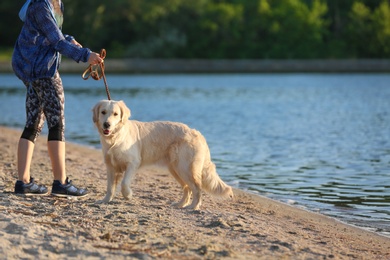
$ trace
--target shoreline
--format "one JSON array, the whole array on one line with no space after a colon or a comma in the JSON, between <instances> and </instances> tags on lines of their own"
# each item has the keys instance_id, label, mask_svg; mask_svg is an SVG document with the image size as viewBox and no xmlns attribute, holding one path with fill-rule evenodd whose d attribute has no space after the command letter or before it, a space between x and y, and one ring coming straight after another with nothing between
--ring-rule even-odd
<instances>
[{"instance_id":1,"label":"shoreline","mask_svg":"<svg viewBox=\"0 0 390 260\"><path fill-rule=\"evenodd\" d=\"M208 73L390 73L390 59L352 59L302 60L277 60L273 59L255 60L248 59L242 60L230 60L226 59L216 60L190 59L139 59L135 58L129 59L111 59L107 58L105 62L105 68L107 73L127 73L131 74L144 73ZM82 73L87 67L87 63L77 63L65 57L61 61L60 73ZM0 72L5 73L13 73L11 61L0 61Z\"/></svg>"},{"instance_id":2,"label":"shoreline","mask_svg":"<svg viewBox=\"0 0 390 260\"><path fill-rule=\"evenodd\" d=\"M349 259L390 259L390 238L353 226L323 215L295 207L260 196L235 189L235 201L220 201L203 194L204 201L200 211L177 209L170 205L179 199L181 192L179 186L168 173L153 169L140 171L136 176L133 186L133 198L127 202L118 193L111 203L101 205L94 203L105 195L106 183L105 168L100 150L72 143L67 143L67 170L71 179L80 187L87 187L91 194L85 199L61 199L49 196L29 198L16 196L12 193L16 175L16 149L21 130L0 126L0 139L2 143L0 150L1 165L0 176L1 197L0 204L0 254L7 258L69 258L83 259L110 258L123 259L127 258L200 259L208 258L229 259L316 259L320 258ZM50 162L47 155L46 137L42 136L38 139L33 159L32 175L39 183L46 184L50 189L52 180Z\"/></svg>"}]
</instances>

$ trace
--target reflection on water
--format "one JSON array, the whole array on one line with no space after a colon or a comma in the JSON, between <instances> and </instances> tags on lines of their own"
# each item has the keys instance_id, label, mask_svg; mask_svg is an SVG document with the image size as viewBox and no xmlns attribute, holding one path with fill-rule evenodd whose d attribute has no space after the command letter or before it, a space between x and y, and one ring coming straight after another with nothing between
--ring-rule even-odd
<instances>
[{"instance_id":1,"label":"reflection on water","mask_svg":"<svg viewBox=\"0 0 390 260\"><path fill-rule=\"evenodd\" d=\"M355 74L302 74L242 75L107 75L111 96L115 100L124 100L131 109L133 118L141 121L166 120L183 122L201 131L208 141L214 161L222 178L234 186L313 210L386 234L390 234L390 89L388 85L390 74L359 75ZM98 100L106 98L103 81L83 81L80 76L65 75L63 79L66 93L67 140L99 147L98 135L91 121L91 109ZM0 124L22 128L24 120L24 86L11 75L1 75L0 106L2 113Z\"/></svg>"}]
</instances>

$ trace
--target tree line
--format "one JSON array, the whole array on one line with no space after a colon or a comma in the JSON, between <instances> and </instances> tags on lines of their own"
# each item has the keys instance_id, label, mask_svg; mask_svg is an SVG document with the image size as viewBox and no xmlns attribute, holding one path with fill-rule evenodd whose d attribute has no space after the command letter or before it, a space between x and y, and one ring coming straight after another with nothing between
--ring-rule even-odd
<instances>
[{"instance_id":1,"label":"tree line","mask_svg":"<svg viewBox=\"0 0 390 260\"><path fill-rule=\"evenodd\" d=\"M63 32L75 36L78 41L96 51L104 47L112 58L125 58L242 59L316 59L367 58L390 58L390 0L209 0L110 0L64 0L65 12ZM1 1L0 6L0 13L2 20L0 27L0 49L11 49L23 24L18 18L18 12L24 1L17 1Z\"/></svg>"}]
</instances>

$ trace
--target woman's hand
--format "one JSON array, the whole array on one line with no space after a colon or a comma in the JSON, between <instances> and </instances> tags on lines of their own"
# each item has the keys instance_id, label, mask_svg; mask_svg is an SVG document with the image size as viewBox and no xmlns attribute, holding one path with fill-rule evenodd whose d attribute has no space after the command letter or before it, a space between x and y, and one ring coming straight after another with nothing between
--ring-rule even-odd
<instances>
[{"instance_id":1,"label":"woman's hand","mask_svg":"<svg viewBox=\"0 0 390 260\"><path fill-rule=\"evenodd\" d=\"M103 62L103 60L98 53L92 52L91 52L88 59L88 63L93 64L91 65L95 65Z\"/></svg>"},{"instance_id":2,"label":"woman's hand","mask_svg":"<svg viewBox=\"0 0 390 260\"><path fill-rule=\"evenodd\" d=\"M103 62L103 60L98 53L92 52L91 53L89 57L88 62L89 63L93 65L99 64L99 63ZM78 42L76 40L72 40L71 43L77 46L82 48L82 45Z\"/></svg>"}]
</instances>

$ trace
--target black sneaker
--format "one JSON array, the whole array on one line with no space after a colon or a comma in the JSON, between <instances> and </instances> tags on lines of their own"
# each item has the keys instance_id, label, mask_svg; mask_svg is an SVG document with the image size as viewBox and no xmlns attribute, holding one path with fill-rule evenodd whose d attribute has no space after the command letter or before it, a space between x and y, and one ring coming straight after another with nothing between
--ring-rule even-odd
<instances>
[{"instance_id":1,"label":"black sneaker","mask_svg":"<svg viewBox=\"0 0 390 260\"><path fill-rule=\"evenodd\" d=\"M15 194L23 195L28 196L40 196L48 194L48 190L46 186L42 185L39 185L35 183L33 178L30 178L30 182L27 184L26 184L22 181L18 180L15 184Z\"/></svg>"},{"instance_id":2,"label":"black sneaker","mask_svg":"<svg viewBox=\"0 0 390 260\"><path fill-rule=\"evenodd\" d=\"M70 197L68 196L82 197L86 196L88 193L89 192L85 189L82 189L78 188L73 185L72 186L72 181L69 181L67 177L66 180L66 184L61 184L61 182L57 180L54 181L52 187L52 195L60 197Z\"/></svg>"}]
</instances>

